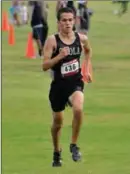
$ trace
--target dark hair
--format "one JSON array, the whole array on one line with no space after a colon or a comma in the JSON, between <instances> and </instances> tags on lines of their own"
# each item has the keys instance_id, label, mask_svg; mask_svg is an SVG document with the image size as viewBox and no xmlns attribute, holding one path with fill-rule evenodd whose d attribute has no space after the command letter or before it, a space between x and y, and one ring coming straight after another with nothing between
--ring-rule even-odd
<instances>
[{"instance_id":1,"label":"dark hair","mask_svg":"<svg viewBox=\"0 0 130 174\"><path fill-rule=\"evenodd\" d=\"M64 7L66 8L61 8L58 10L57 17L58 22L60 19L62 14L65 13L72 13L75 19L75 16L76 18L74 11L70 8Z\"/></svg>"}]
</instances>

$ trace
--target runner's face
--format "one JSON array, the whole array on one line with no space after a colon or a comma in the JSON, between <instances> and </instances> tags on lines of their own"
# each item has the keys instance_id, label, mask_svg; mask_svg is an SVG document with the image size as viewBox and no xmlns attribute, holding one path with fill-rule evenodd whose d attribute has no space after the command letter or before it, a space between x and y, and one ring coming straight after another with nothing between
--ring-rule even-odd
<instances>
[{"instance_id":1,"label":"runner's face","mask_svg":"<svg viewBox=\"0 0 130 174\"><path fill-rule=\"evenodd\" d=\"M72 13L63 13L62 12L61 17L59 21L59 25L60 29L61 30L66 33L68 33L72 31L75 21L74 16Z\"/></svg>"}]
</instances>

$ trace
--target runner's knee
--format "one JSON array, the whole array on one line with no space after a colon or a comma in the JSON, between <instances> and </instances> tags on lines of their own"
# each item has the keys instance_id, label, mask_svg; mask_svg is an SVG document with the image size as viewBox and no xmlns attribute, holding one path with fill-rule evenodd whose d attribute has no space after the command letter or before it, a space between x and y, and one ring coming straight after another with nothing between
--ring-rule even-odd
<instances>
[{"instance_id":1,"label":"runner's knee","mask_svg":"<svg viewBox=\"0 0 130 174\"><path fill-rule=\"evenodd\" d=\"M55 127L56 128L60 129L62 126L63 122L63 118L61 113L55 113L53 119L53 124Z\"/></svg>"},{"instance_id":2,"label":"runner's knee","mask_svg":"<svg viewBox=\"0 0 130 174\"><path fill-rule=\"evenodd\" d=\"M76 91L72 96L71 100L73 108L74 111L78 112L82 112L83 107L84 97L83 93L80 91Z\"/></svg>"}]
</instances>

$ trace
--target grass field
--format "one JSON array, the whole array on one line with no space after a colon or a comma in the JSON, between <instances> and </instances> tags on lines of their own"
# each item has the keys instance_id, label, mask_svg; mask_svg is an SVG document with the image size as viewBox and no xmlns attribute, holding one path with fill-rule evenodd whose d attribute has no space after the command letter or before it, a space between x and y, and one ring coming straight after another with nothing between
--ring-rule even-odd
<instances>
[{"instance_id":1,"label":"grass field","mask_svg":"<svg viewBox=\"0 0 130 174\"><path fill-rule=\"evenodd\" d=\"M78 163L74 163L71 159L69 151L69 146L71 134L71 121L72 117L71 110L67 108L64 119L64 126L61 140L63 151L63 168L51 168L52 156L52 148L50 132L51 120L51 113L48 99L48 95L50 79L48 73L42 72L40 59L25 59L25 52L28 34L31 30L30 26L15 28L15 34L16 42L15 46L8 46L8 36L6 32L2 32L2 174L84 174L130 174L130 17L130 4L128 13L120 18L111 12L118 6L109 2L92 1L89 6L95 11L91 21L91 29L89 34L89 38L93 49L93 57L92 59L94 71L94 81L91 85L85 86L84 121L79 142L83 156L82 162ZM55 2L49 2L50 7L49 12L49 18L50 34L56 31L55 6ZM2 10L7 10L10 4L9 2L3 2L2 6Z\"/></svg>"}]
</instances>

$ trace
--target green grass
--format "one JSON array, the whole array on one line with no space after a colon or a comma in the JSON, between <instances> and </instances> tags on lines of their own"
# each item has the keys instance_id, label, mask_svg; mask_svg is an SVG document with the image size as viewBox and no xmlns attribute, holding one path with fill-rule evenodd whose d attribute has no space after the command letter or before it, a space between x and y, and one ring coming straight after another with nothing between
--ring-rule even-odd
<instances>
[{"instance_id":1,"label":"green grass","mask_svg":"<svg viewBox=\"0 0 130 174\"><path fill-rule=\"evenodd\" d=\"M31 30L30 26L15 28L15 34L16 42L15 46L8 46L8 36L6 32L2 32L2 174L68 174L66 173L77 174L130 174L130 88L130 11L120 18L111 12L119 5L114 5L110 2L92 1L89 5L95 12L91 19L91 29L89 34L89 38L93 48L93 57L92 59L94 71L94 83L85 86L84 121L79 142L83 155L83 159L81 163L74 163L71 158L68 148L71 136L71 124L72 114L69 108L65 111L64 126L62 133L61 142L63 150L63 167L55 169L51 167L52 155L52 146L50 132L50 128L52 120L51 112L48 100L48 94L50 79L48 73L42 72L41 67L41 60L37 59L32 60L25 58L25 53L28 34ZM49 18L50 34L56 31L55 6L55 2L49 2L50 6L49 13ZM3 1L2 10L7 10L10 4Z\"/></svg>"}]
</instances>

